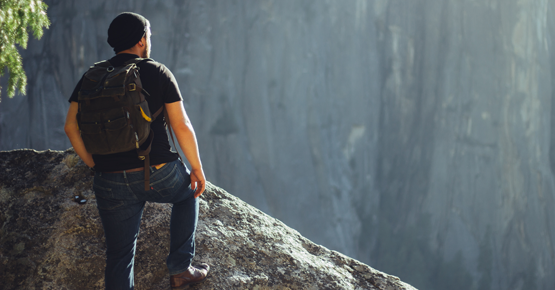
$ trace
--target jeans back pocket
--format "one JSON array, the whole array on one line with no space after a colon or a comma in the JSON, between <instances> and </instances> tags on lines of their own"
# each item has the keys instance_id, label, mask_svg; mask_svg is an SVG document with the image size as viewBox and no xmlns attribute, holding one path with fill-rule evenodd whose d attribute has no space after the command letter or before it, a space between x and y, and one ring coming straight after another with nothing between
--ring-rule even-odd
<instances>
[{"instance_id":1,"label":"jeans back pocket","mask_svg":"<svg viewBox=\"0 0 555 290\"><path fill-rule=\"evenodd\" d=\"M151 189L158 193L160 196L165 197L175 194L181 187L185 181L185 179L178 168L179 164L172 164L173 166L168 174L164 175L164 173L168 171L162 169L161 171L157 172L151 176ZM164 166L163 168L169 165Z\"/></svg>"}]
</instances>

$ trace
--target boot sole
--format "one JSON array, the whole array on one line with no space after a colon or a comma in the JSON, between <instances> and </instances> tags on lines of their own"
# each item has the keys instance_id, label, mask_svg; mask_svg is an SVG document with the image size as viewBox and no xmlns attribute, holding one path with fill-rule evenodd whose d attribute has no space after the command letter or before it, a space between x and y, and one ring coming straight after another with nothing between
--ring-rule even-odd
<instances>
[{"instance_id":1,"label":"boot sole","mask_svg":"<svg viewBox=\"0 0 555 290\"><path fill-rule=\"evenodd\" d=\"M204 282L208 277L210 274L209 272L206 277L203 279L199 281L194 282L177 287L171 287L171 290L184 290L189 288L189 286L190 286Z\"/></svg>"}]
</instances>

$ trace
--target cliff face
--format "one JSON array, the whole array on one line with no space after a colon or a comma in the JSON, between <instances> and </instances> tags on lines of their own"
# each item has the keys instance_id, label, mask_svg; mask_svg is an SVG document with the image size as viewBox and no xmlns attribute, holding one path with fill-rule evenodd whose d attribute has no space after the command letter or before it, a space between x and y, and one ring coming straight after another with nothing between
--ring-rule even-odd
<instances>
[{"instance_id":1,"label":"cliff face","mask_svg":"<svg viewBox=\"0 0 555 290\"><path fill-rule=\"evenodd\" d=\"M106 43L106 30L116 12L130 10L144 14L151 21L153 34L153 58L168 65L179 81L187 109L197 133L208 178L319 243L390 272L423 289L547 289L555 287L555 241L554 208L555 122L550 116L554 110L552 81L555 58L551 58L555 28L552 18L555 0L514 0L464 1L455 0L251 1L142 1L124 2L102 1L47 1L52 25L41 41L32 41L22 55L29 78L28 96L2 100L0 120L0 149L28 147L39 149L64 149L70 146L62 130L68 98L77 80L90 64L113 55Z\"/></svg>"},{"instance_id":2,"label":"cliff face","mask_svg":"<svg viewBox=\"0 0 555 290\"><path fill-rule=\"evenodd\" d=\"M19 150L0 153L0 273L1 289L103 289L104 247L103 232L92 191L92 179L86 167L72 151L48 151ZM200 199L200 214L196 240L197 246L196 262L206 262L212 266L211 273L207 280L194 288L199 289L382 289L416 290L395 277L380 272L358 261L313 243L279 221L265 214L212 184L208 184L206 193ZM169 225L171 206L148 203L145 209L137 247L136 268L136 289L168 289L169 275L165 265L165 258L169 250ZM89 199L86 204L80 205L72 201L73 194L80 194Z\"/></svg>"}]
</instances>

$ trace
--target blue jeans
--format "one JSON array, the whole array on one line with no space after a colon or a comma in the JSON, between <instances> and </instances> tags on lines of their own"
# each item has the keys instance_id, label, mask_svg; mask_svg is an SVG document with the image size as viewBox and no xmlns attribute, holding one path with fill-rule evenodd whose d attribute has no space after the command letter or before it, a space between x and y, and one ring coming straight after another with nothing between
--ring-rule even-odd
<instances>
[{"instance_id":1,"label":"blue jeans","mask_svg":"<svg viewBox=\"0 0 555 290\"><path fill-rule=\"evenodd\" d=\"M180 161L176 160L167 164L159 169L151 168L150 184L152 190L144 191L144 171L128 173L96 173L94 179L94 189L98 209L104 229L107 249L106 254L105 284L107 289L133 289L134 283L133 273L136 245L142 214L146 201L173 204L170 225L170 252L166 260L170 275L181 273L189 267L194 256L195 250L194 240L198 217L198 200L194 198L194 192L190 187L190 180L189 171Z\"/></svg>"}]
</instances>

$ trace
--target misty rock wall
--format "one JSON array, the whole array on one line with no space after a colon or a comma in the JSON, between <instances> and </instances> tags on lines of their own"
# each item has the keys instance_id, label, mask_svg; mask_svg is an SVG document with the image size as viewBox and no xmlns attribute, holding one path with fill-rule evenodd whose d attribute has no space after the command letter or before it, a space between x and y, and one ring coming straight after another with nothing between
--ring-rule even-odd
<instances>
[{"instance_id":1,"label":"misty rock wall","mask_svg":"<svg viewBox=\"0 0 555 290\"><path fill-rule=\"evenodd\" d=\"M555 259L553 213L554 200L553 171L555 164L552 74L555 62L551 55L555 24L549 17L554 11L555 1L358 0L342 1L136 1L132 2L86 1L47 1L52 26L40 41L31 40L22 58L29 77L28 96L9 99L4 96L0 105L0 150L24 147L62 149L70 147L62 128L72 87L89 65L114 54L105 42L107 27L118 11L137 11L152 21L153 58L166 64L174 72L199 139L202 158L208 179L294 228L308 238L381 269L423 289L546 289L554 287Z\"/></svg>"}]
</instances>

